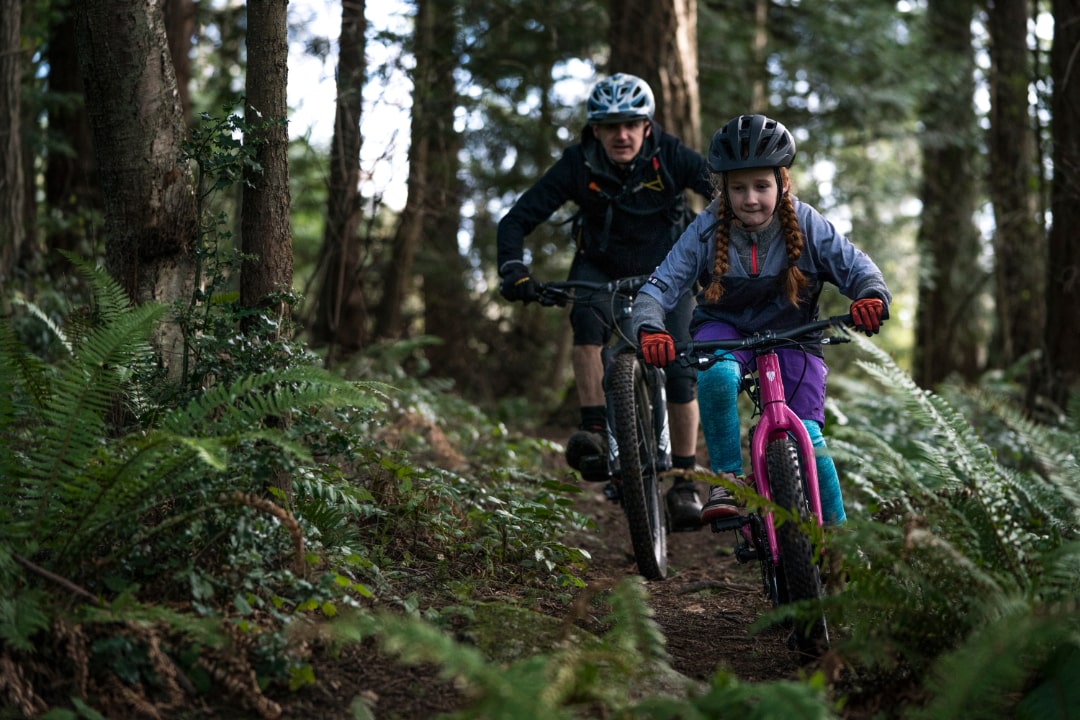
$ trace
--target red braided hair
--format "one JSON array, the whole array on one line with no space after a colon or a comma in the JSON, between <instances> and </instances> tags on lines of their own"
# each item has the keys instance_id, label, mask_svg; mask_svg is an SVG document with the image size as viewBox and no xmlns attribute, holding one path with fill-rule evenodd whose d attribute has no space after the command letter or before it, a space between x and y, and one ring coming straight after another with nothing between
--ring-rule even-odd
<instances>
[{"instance_id":1,"label":"red braided hair","mask_svg":"<svg viewBox=\"0 0 1080 720\"><path fill-rule=\"evenodd\" d=\"M781 277L781 284L784 293L793 306L799 306L799 293L807 287L808 281L797 265L805 243L805 238L799 226L792 199L790 177L787 168L781 167L780 171L782 186L786 186L790 189L783 194L778 210L785 239L788 264ZM725 194L721 192L717 196L716 215L721 221L717 224L714 262L711 281L705 292L705 299L712 303L718 302L723 293L722 278L729 268L730 218L725 218L729 213L726 206Z\"/></svg>"}]
</instances>

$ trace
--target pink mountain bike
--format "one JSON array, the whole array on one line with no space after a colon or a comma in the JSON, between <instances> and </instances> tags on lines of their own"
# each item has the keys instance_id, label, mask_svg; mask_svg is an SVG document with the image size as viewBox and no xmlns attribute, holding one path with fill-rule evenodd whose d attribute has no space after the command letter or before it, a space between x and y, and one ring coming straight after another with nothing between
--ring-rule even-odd
<instances>
[{"instance_id":1,"label":"pink mountain bike","mask_svg":"<svg viewBox=\"0 0 1080 720\"><path fill-rule=\"evenodd\" d=\"M811 344L835 344L851 341L844 333L821 338L823 330L852 326L851 315L831 317L779 332L766 331L743 339L690 342L680 351L676 361L703 371L738 350L751 352L752 360L743 367L742 391L753 401L755 422L751 424L748 437L751 471L745 481L764 502L744 515L712 522L713 532L736 531L735 558L741 563L759 561L765 593L775 607L802 602L807 612L798 611L789 643L793 650L815 655L828 646L828 629L820 601L824 594L814 545L821 543L823 519L814 448L806 428L787 404L776 349L787 347L803 348Z\"/></svg>"}]
</instances>

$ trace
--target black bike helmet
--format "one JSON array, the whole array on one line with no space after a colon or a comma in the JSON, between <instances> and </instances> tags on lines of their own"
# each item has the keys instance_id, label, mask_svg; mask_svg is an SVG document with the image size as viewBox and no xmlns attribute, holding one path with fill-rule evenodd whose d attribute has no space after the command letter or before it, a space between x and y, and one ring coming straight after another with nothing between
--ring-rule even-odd
<instances>
[{"instance_id":1,"label":"black bike helmet","mask_svg":"<svg viewBox=\"0 0 1080 720\"><path fill-rule=\"evenodd\" d=\"M779 122L762 115L743 115L731 120L714 134L709 149L708 164L711 171L721 173L744 169L768 167L790 167L796 154L795 142L790 132Z\"/></svg>"},{"instance_id":2,"label":"black bike helmet","mask_svg":"<svg viewBox=\"0 0 1080 720\"><path fill-rule=\"evenodd\" d=\"M608 124L619 123L642 119L650 120L655 110L655 102L652 90L646 82L637 76L621 73L616 73L608 78L602 79L595 84L588 99L588 123L593 124Z\"/></svg>"}]
</instances>

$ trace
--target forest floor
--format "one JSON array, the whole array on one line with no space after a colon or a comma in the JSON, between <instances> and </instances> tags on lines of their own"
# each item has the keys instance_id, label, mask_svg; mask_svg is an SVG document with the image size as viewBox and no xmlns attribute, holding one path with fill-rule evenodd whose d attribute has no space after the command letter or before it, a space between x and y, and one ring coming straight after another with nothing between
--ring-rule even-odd
<instances>
[{"instance_id":1,"label":"forest floor","mask_svg":"<svg viewBox=\"0 0 1080 720\"><path fill-rule=\"evenodd\" d=\"M690 679L706 683L723 668L745 683L798 679L815 670L824 670L830 689L843 673L837 660L830 654L805 666L786 645L786 632L778 627L751 633L751 625L769 610L756 564L740 565L732 555L733 534L716 535L707 528L669 535L669 574L665 580L646 583L650 605L665 636L670 667ZM394 719L424 720L464 708L466 699L448 682L439 678L434 667L405 667L381 656L371 644L353 648L341 656L314 658L319 691L276 698L284 707L283 717L353 718L348 705L360 696L379 720ZM595 522L596 528L577 532L564 542L587 550L592 557L586 573L584 593L597 593L637 573L622 508L604 497L602 483L581 483L584 491L577 497L577 509ZM889 695L877 693L872 699L848 698L840 715L845 720L863 720L877 716ZM554 603L545 612L568 614L567 608ZM500 587L498 594L514 593L513 588ZM703 496L708 488L698 483Z\"/></svg>"}]
</instances>

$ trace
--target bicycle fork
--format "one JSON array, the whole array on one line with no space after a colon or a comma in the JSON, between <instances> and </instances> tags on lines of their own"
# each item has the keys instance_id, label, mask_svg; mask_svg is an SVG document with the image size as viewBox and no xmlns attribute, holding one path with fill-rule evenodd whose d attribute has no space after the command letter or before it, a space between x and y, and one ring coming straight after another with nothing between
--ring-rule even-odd
<instances>
[{"instance_id":1,"label":"bicycle fork","mask_svg":"<svg viewBox=\"0 0 1080 720\"><path fill-rule=\"evenodd\" d=\"M819 525L823 523L823 517L814 449L809 434L802 422L787 404L777 353L770 352L757 356L758 383L761 417L750 433L751 472L748 479L760 496L771 502L773 498L768 478L767 453L766 449L770 441L791 436L796 442L808 501L812 512ZM757 532L750 527L751 519L748 515L712 522L713 532L733 530L742 535L743 540L735 550L738 562L746 562L757 558L758 544L752 536ZM773 564L779 563L779 556L775 518L771 512L762 513L762 527Z\"/></svg>"},{"instance_id":2,"label":"bicycle fork","mask_svg":"<svg viewBox=\"0 0 1080 720\"><path fill-rule=\"evenodd\" d=\"M771 440L782 439L790 435L796 442L808 501L814 517L820 526L823 518L817 472L815 452L808 432L802 422L787 404L779 364L778 355L773 351L758 356L757 361L759 389L761 401L761 417L751 439L751 465L757 493L772 502L766 459L766 447ZM764 516L765 531L774 564L779 561L775 519L769 511Z\"/></svg>"}]
</instances>

